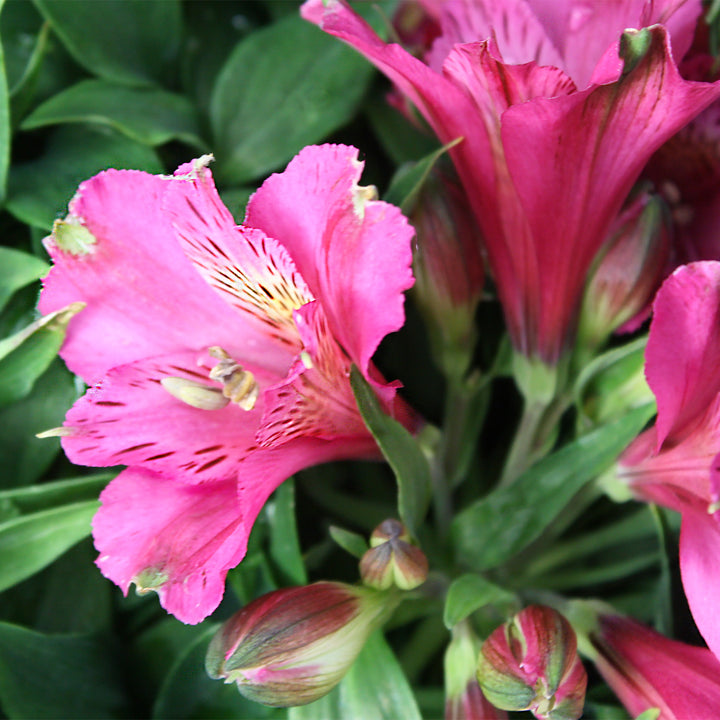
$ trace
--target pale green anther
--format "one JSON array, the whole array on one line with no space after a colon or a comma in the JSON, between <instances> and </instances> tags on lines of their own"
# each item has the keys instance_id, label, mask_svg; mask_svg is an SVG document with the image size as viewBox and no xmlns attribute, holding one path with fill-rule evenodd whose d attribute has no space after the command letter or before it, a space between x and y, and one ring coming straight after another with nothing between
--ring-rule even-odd
<instances>
[{"instance_id":1,"label":"pale green anther","mask_svg":"<svg viewBox=\"0 0 720 720\"><path fill-rule=\"evenodd\" d=\"M716 501L714 502L709 504L707 510L708 514L713 514L719 511L720 509L720 501Z\"/></svg>"},{"instance_id":2,"label":"pale green anther","mask_svg":"<svg viewBox=\"0 0 720 720\"><path fill-rule=\"evenodd\" d=\"M53 236L56 246L61 250L75 256L84 256L92 253L97 242L95 236L77 219L70 216L64 220L56 220L53 226Z\"/></svg>"},{"instance_id":3,"label":"pale green anther","mask_svg":"<svg viewBox=\"0 0 720 720\"><path fill-rule=\"evenodd\" d=\"M226 406L230 401L219 388L214 388L179 377L167 377L160 380L163 388L174 397L184 403L193 407L204 410L217 410Z\"/></svg>"}]
</instances>

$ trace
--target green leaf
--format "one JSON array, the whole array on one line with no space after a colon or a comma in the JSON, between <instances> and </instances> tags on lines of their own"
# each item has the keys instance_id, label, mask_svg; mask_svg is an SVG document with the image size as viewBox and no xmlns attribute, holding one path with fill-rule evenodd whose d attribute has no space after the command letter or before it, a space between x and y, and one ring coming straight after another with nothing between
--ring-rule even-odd
<instances>
[{"instance_id":1,"label":"green leaf","mask_svg":"<svg viewBox=\"0 0 720 720\"><path fill-rule=\"evenodd\" d=\"M368 544L365 538L361 535L336 526L330 526L329 531L331 537L337 544L349 553L357 558L361 558L368 549Z\"/></svg>"},{"instance_id":2,"label":"green leaf","mask_svg":"<svg viewBox=\"0 0 720 720\"><path fill-rule=\"evenodd\" d=\"M0 41L0 207L4 204L7 187L8 172L10 164L11 128L10 115L9 90L4 58L3 45ZM4 3L4 0L0 0L0 16L1 16Z\"/></svg>"},{"instance_id":3,"label":"green leaf","mask_svg":"<svg viewBox=\"0 0 720 720\"><path fill-rule=\"evenodd\" d=\"M16 165L12 169L10 177L11 189L7 204L8 211L25 223L50 231L56 218L66 213L68 203L82 181L109 167L144 170L153 173L163 173L163 168L153 150L106 128L70 125L59 128L49 140L46 153L38 159Z\"/></svg>"},{"instance_id":4,"label":"green leaf","mask_svg":"<svg viewBox=\"0 0 720 720\"><path fill-rule=\"evenodd\" d=\"M299 542L295 513L295 506L294 483L291 479L286 481L275 491L272 501L266 507L266 513L269 519L270 529L270 556L282 573L283 584L306 585L308 580Z\"/></svg>"},{"instance_id":5,"label":"green leaf","mask_svg":"<svg viewBox=\"0 0 720 720\"><path fill-rule=\"evenodd\" d=\"M111 472L102 472L91 475L0 491L0 519L4 520L9 518L54 508L58 506L97 498L100 492L117 473Z\"/></svg>"},{"instance_id":6,"label":"green leaf","mask_svg":"<svg viewBox=\"0 0 720 720\"><path fill-rule=\"evenodd\" d=\"M109 80L134 85L146 85L161 81L176 59L182 31L181 5L175 0L75 0L34 0L36 6L77 62L91 73Z\"/></svg>"},{"instance_id":7,"label":"green leaf","mask_svg":"<svg viewBox=\"0 0 720 720\"><path fill-rule=\"evenodd\" d=\"M46 635L0 621L0 703L10 718L57 719L89 719L131 717L133 713L125 696L120 666L114 664L116 650L103 635Z\"/></svg>"},{"instance_id":8,"label":"green leaf","mask_svg":"<svg viewBox=\"0 0 720 720\"><path fill-rule=\"evenodd\" d=\"M69 307L42 317L21 331L0 341L0 406L15 402L28 394L39 376L45 372L57 354L63 342L68 322L84 305L80 303L75 303Z\"/></svg>"},{"instance_id":9,"label":"green leaf","mask_svg":"<svg viewBox=\"0 0 720 720\"><path fill-rule=\"evenodd\" d=\"M311 704L288 709L288 720L343 720L359 718L363 720L421 720L421 716L411 689L403 672L392 651L379 630L372 635L348 673L337 688L328 695Z\"/></svg>"},{"instance_id":10,"label":"green leaf","mask_svg":"<svg viewBox=\"0 0 720 720\"><path fill-rule=\"evenodd\" d=\"M411 534L416 537L420 526L427 511L430 497L431 483L431 472L428 460L411 434L398 422L384 413L374 392L357 368L353 366L351 373L351 383L360 412L366 424L396 476L398 487L398 511L401 519Z\"/></svg>"},{"instance_id":11,"label":"green leaf","mask_svg":"<svg viewBox=\"0 0 720 720\"><path fill-rule=\"evenodd\" d=\"M634 410L625 417L590 433L540 461L524 473L510 486L497 489L456 516L452 525L452 532L459 559L471 567L481 570L498 566L535 540L552 522L581 488L608 468L643 427L653 412L653 408L643 407Z\"/></svg>"},{"instance_id":12,"label":"green leaf","mask_svg":"<svg viewBox=\"0 0 720 720\"><path fill-rule=\"evenodd\" d=\"M45 275L49 269L49 265L33 255L6 247L0 247L0 310L4 307L14 292Z\"/></svg>"},{"instance_id":13,"label":"green leaf","mask_svg":"<svg viewBox=\"0 0 720 720\"><path fill-rule=\"evenodd\" d=\"M463 140L459 138L437 149L417 162L405 164L396 172L385 195L384 200L399 207L407 214L413 209L423 185L436 162L453 147Z\"/></svg>"},{"instance_id":14,"label":"green leaf","mask_svg":"<svg viewBox=\"0 0 720 720\"><path fill-rule=\"evenodd\" d=\"M0 436L0 465L3 469L0 479L0 487L27 485L35 481L47 468L59 452L60 447L58 438L38 439L35 435L61 424L68 408L77 398L79 393L74 378L59 360L55 360L50 367L37 381L30 395L17 402L0 409L0 427L4 428Z\"/></svg>"},{"instance_id":15,"label":"green leaf","mask_svg":"<svg viewBox=\"0 0 720 720\"><path fill-rule=\"evenodd\" d=\"M466 618L474 612L486 605L499 602L505 604L512 602L514 598L513 594L478 575L466 574L457 579L451 584L446 597L444 612L444 625L449 629Z\"/></svg>"},{"instance_id":16,"label":"green leaf","mask_svg":"<svg viewBox=\"0 0 720 720\"><path fill-rule=\"evenodd\" d=\"M27 578L48 565L64 552L89 534L91 529L90 522L99 506L98 500L91 500L40 511L0 523L0 555L3 559L0 569L0 591L12 586Z\"/></svg>"},{"instance_id":17,"label":"green leaf","mask_svg":"<svg viewBox=\"0 0 720 720\"><path fill-rule=\"evenodd\" d=\"M53 96L33 111L21 124L21 129L28 130L55 124L84 122L108 125L119 132L143 144L154 146L163 144L171 140L180 140L203 152L207 152L207 144L201 139L196 111L188 99L181 95L156 88L134 88L103 80L86 79Z\"/></svg>"},{"instance_id":18,"label":"green leaf","mask_svg":"<svg viewBox=\"0 0 720 720\"><path fill-rule=\"evenodd\" d=\"M218 76L210 104L210 116L218 165L217 174L223 183L242 183L261 176L285 163L304 146L322 140L352 118L373 73L373 67L358 54L297 16L292 15L253 33L237 45Z\"/></svg>"},{"instance_id":19,"label":"green leaf","mask_svg":"<svg viewBox=\"0 0 720 720\"><path fill-rule=\"evenodd\" d=\"M656 708L650 708L644 711L635 718L635 720L657 720L660 718L661 712L659 708L655 707Z\"/></svg>"}]
</instances>

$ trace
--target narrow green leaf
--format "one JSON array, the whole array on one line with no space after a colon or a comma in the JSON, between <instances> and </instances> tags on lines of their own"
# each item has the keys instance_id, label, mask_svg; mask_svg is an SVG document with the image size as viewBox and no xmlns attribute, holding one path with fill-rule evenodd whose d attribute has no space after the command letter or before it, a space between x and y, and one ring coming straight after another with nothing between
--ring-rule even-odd
<instances>
[{"instance_id":1,"label":"narrow green leaf","mask_svg":"<svg viewBox=\"0 0 720 720\"><path fill-rule=\"evenodd\" d=\"M74 305L40 318L29 326L12 336L0 341L0 406L15 402L28 394L36 381L47 369L57 354L63 342L68 321L82 308L81 302Z\"/></svg>"},{"instance_id":2,"label":"narrow green leaf","mask_svg":"<svg viewBox=\"0 0 720 720\"><path fill-rule=\"evenodd\" d=\"M0 208L4 203L6 195L8 173L10 162L11 130L9 92L4 58L3 45L0 41ZM5 0L0 0L0 16L2 13L3 7Z\"/></svg>"},{"instance_id":3,"label":"narrow green leaf","mask_svg":"<svg viewBox=\"0 0 720 720\"><path fill-rule=\"evenodd\" d=\"M283 582L298 585L307 584L308 580L299 542L295 512L295 503L294 484L292 479L284 482L275 492L271 502L266 507L266 513L269 519L270 529L270 556L277 566L283 572Z\"/></svg>"},{"instance_id":4,"label":"narrow green leaf","mask_svg":"<svg viewBox=\"0 0 720 720\"><path fill-rule=\"evenodd\" d=\"M0 591L12 586L44 568L64 552L89 534L91 529L90 522L99 506L98 500L90 500L41 511L0 523L0 555L3 559L0 569Z\"/></svg>"},{"instance_id":5,"label":"narrow green leaf","mask_svg":"<svg viewBox=\"0 0 720 720\"><path fill-rule=\"evenodd\" d=\"M436 162L453 147L463 140L459 138L437 149L417 162L405 164L396 172L383 200L400 207L406 215L412 210L417 200L418 195L423 185Z\"/></svg>"},{"instance_id":6,"label":"narrow green leaf","mask_svg":"<svg viewBox=\"0 0 720 720\"><path fill-rule=\"evenodd\" d=\"M134 85L146 85L161 81L175 61L181 38L182 26L181 7L177 0L83 0L34 0L35 4L74 59L91 73L109 80Z\"/></svg>"},{"instance_id":7,"label":"narrow green leaf","mask_svg":"<svg viewBox=\"0 0 720 720\"><path fill-rule=\"evenodd\" d=\"M383 412L377 397L358 369L354 365L351 372L351 383L359 409L366 424L396 476L398 487L398 511L401 519L413 536L417 536L418 530L424 518L428 508L431 486L431 473L429 463L415 439L401 424Z\"/></svg>"},{"instance_id":8,"label":"narrow green leaf","mask_svg":"<svg viewBox=\"0 0 720 720\"><path fill-rule=\"evenodd\" d=\"M444 625L449 629L466 618L474 612L486 605L498 602L505 604L512 602L514 598L513 594L478 575L466 574L457 579L451 584L446 597L444 612Z\"/></svg>"},{"instance_id":9,"label":"narrow green leaf","mask_svg":"<svg viewBox=\"0 0 720 720\"><path fill-rule=\"evenodd\" d=\"M635 720L657 720L660 718L661 712L659 708L649 708L636 717Z\"/></svg>"},{"instance_id":10,"label":"narrow green leaf","mask_svg":"<svg viewBox=\"0 0 720 720\"><path fill-rule=\"evenodd\" d=\"M68 203L82 181L97 173L110 167L143 170L154 173L160 173L164 170L157 156L152 149L127 138L107 128L94 128L89 126L69 125L60 128L51 136L45 154L35 160L15 165L11 172L11 189L7 203L7 209L20 220L30 225L50 231L56 218L66 213Z\"/></svg>"},{"instance_id":11,"label":"narrow green leaf","mask_svg":"<svg viewBox=\"0 0 720 720\"><path fill-rule=\"evenodd\" d=\"M659 550L660 578L658 578L657 589L655 596L656 609L655 616L655 628L663 634L669 637L673 637L672 566L676 566L678 552L675 538L667 518L667 511L651 504L649 508L654 522L658 540Z\"/></svg>"},{"instance_id":12,"label":"narrow green leaf","mask_svg":"<svg viewBox=\"0 0 720 720\"><path fill-rule=\"evenodd\" d=\"M45 275L49 269L49 265L33 255L6 247L0 247L0 310L4 307L14 292Z\"/></svg>"},{"instance_id":13,"label":"narrow green leaf","mask_svg":"<svg viewBox=\"0 0 720 720\"><path fill-rule=\"evenodd\" d=\"M134 714L124 690L123 668L116 663L117 651L107 637L100 635L44 635L22 627L0 621L0 703L9 717L18 718L93 720L108 718L130 717Z\"/></svg>"},{"instance_id":14,"label":"narrow green leaf","mask_svg":"<svg viewBox=\"0 0 720 720\"><path fill-rule=\"evenodd\" d=\"M456 516L452 525L452 533L459 558L464 563L478 570L495 567L508 559L538 537L583 486L606 470L643 427L653 412L652 408L642 407L634 410L625 417L590 433L537 463L519 477L511 486L497 489Z\"/></svg>"},{"instance_id":15,"label":"narrow green leaf","mask_svg":"<svg viewBox=\"0 0 720 720\"><path fill-rule=\"evenodd\" d=\"M331 537L337 544L349 553L357 558L361 558L368 549L368 544L365 538L361 535L336 526L330 526L329 531Z\"/></svg>"},{"instance_id":16,"label":"narrow green leaf","mask_svg":"<svg viewBox=\"0 0 720 720\"><path fill-rule=\"evenodd\" d=\"M7 515L17 516L49 509L62 505L66 505L97 498L100 492L117 473L111 472L103 472L81 477L44 483L0 491L0 518L4 519Z\"/></svg>"},{"instance_id":17,"label":"narrow green leaf","mask_svg":"<svg viewBox=\"0 0 720 720\"><path fill-rule=\"evenodd\" d=\"M248 36L237 45L218 76L210 104L210 116L217 159L217 174L226 184L242 183L261 176L285 163L305 145L320 141L352 118L374 71L371 65L359 55L293 14Z\"/></svg>"},{"instance_id":18,"label":"narrow green leaf","mask_svg":"<svg viewBox=\"0 0 720 720\"><path fill-rule=\"evenodd\" d=\"M155 88L134 88L103 80L86 79L53 96L34 110L21 124L21 129L28 130L55 124L85 122L105 124L134 140L147 145L156 146L174 139L182 141L204 152L209 148L201 138L196 110L187 98L178 94Z\"/></svg>"}]
</instances>

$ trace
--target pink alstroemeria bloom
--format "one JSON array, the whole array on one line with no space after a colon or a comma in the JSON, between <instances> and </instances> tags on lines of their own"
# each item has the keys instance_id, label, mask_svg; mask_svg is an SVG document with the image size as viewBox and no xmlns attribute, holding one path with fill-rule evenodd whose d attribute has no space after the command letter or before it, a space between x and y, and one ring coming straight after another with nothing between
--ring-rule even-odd
<instances>
[{"instance_id":1,"label":"pink alstroemeria bloom","mask_svg":"<svg viewBox=\"0 0 720 720\"><path fill-rule=\"evenodd\" d=\"M680 565L685 592L696 623L711 650L720 658L720 625L717 614L720 591L720 481L720 329L720 262L706 261L680 267L666 280L656 296L646 353L645 375L657 401L658 413L655 425L640 435L620 457L616 473L637 498L666 506L682 513L680 544Z\"/></svg>"},{"instance_id":2,"label":"pink alstroemeria bloom","mask_svg":"<svg viewBox=\"0 0 720 720\"><path fill-rule=\"evenodd\" d=\"M597 655L593 658L600 673L633 717L651 708L659 708L661 720L686 720L715 717L720 707L720 663L707 648L697 647L669 639L629 618L617 615L604 615L599 618L599 628L590 638Z\"/></svg>"},{"instance_id":3,"label":"pink alstroemeria bloom","mask_svg":"<svg viewBox=\"0 0 720 720\"><path fill-rule=\"evenodd\" d=\"M413 415L396 395L396 384L385 384L370 360L382 338L404 325L403 292L412 285L411 227L397 208L374 199L374 189L357 185L363 166L354 147L329 145L305 148L282 173L271 176L251 198L244 224L238 227L219 197L204 161L183 165L173 177L109 169L83 183L46 245L55 263L42 292L39 309L46 314L77 300L87 305L71 325L61 354L71 369L94 387L67 413L62 444L72 462L97 466L129 465L105 490L93 526L100 570L126 592L130 584L157 591L164 607L186 623L198 623L216 608L223 594L225 574L243 558L253 521L279 483L301 468L337 458L379 458L379 452L358 411L348 378L352 362L374 386L387 410L413 430Z\"/></svg>"},{"instance_id":4,"label":"pink alstroemeria bloom","mask_svg":"<svg viewBox=\"0 0 720 720\"><path fill-rule=\"evenodd\" d=\"M301 9L304 17L355 48L373 62L420 111L442 143L464 139L449 151L484 235L488 258L515 349L526 356L554 366L571 346L587 271L644 165L657 148L720 95L720 85L684 81L675 64L688 48L701 7L700 0L606 2L578 0L447 0L440 9L441 34L423 62L395 44L385 44L351 8L340 0L308 0ZM625 28L640 28L659 22L641 35L619 37Z\"/></svg>"}]
</instances>

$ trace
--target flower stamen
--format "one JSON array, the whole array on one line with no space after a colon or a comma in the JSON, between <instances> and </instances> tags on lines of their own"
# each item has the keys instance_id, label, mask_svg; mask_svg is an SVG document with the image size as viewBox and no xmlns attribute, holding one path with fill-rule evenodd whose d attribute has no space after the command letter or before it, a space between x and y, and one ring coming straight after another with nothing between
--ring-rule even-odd
<instances>
[{"instance_id":1,"label":"flower stamen","mask_svg":"<svg viewBox=\"0 0 720 720\"><path fill-rule=\"evenodd\" d=\"M222 395L245 410L248 411L253 409L259 396L259 386L252 372L245 370L229 356L227 352L219 347L215 346L208 349L209 354L220 361L210 372L209 377L223 384Z\"/></svg>"}]
</instances>

